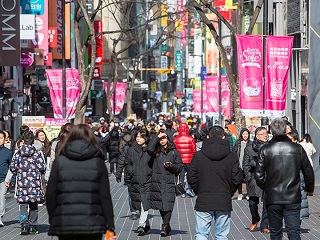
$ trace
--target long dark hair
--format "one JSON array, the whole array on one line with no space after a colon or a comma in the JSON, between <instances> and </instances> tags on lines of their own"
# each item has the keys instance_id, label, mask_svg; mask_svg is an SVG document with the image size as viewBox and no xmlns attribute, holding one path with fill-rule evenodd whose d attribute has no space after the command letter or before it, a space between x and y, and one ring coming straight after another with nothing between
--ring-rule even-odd
<instances>
[{"instance_id":1,"label":"long dark hair","mask_svg":"<svg viewBox=\"0 0 320 240\"><path fill-rule=\"evenodd\" d=\"M50 140L48 139L46 134L44 130L43 129L39 129L36 131L35 138L35 139L40 141L39 138L39 133L41 132L45 134L45 139L43 143L42 141L43 145L42 150L45 154L48 154L46 155L50 154L51 144Z\"/></svg>"},{"instance_id":2,"label":"long dark hair","mask_svg":"<svg viewBox=\"0 0 320 240\"><path fill-rule=\"evenodd\" d=\"M170 150L171 150L174 145L173 141L172 143L169 137L167 135L167 141L166 148L160 144L160 138L158 143L157 146L155 153L156 151L156 157L158 157L159 156L161 152L165 154L166 156ZM165 133L167 132L163 129L161 129L160 128L159 133Z\"/></svg>"},{"instance_id":3,"label":"long dark hair","mask_svg":"<svg viewBox=\"0 0 320 240\"><path fill-rule=\"evenodd\" d=\"M58 150L57 155L59 155L60 154L62 149L69 143L76 140L84 140L88 142L98 150L99 150L99 145L93 132L91 128L86 124L77 124L79 125L74 125L71 129L65 140L61 145Z\"/></svg>"}]
</instances>

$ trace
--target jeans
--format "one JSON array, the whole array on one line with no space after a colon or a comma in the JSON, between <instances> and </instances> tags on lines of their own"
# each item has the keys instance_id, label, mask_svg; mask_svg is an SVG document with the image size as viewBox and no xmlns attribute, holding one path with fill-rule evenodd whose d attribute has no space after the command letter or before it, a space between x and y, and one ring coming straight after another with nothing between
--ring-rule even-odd
<instances>
[{"instance_id":1,"label":"jeans","mask_svg":"<svg viewBox=\"0 0 320 240\"><path fill-rule=\"evenodd\" d=\"M260 227L262 229L268 228L269 223L268 222L268 216L266 208L265 200L263 200L263 206L261 219L260 218L258 210L259 198L260 197L255 197L251 196L250 198L249 196L249 207L252 218L252 224L256 224L257 223L261 220L261 222Z\"/></svg>"},{"instance_id":2,"label":"jeans","mask_svg":"<svg viewBox=\"0 0 320 240\"><path fill-rule=\"evenodd\" d=\"M7 187L6 187L4 182L0 183L0 222L3 219L1 219L4 215L5 211L5 204L6 198L5 198L7 190Z\"/></svg>"},{"instance_id":3,"label":"jeans","mask_svg":"<svg viewBox=\"0 0 320 240\"><path fill-rule=\"evenodd\" d=\"M230 231L230 220L231 212L229 211L214 211L202 212L196 211L196 240L205 240L209 238L209 236L211 225L212 220L214 217L215 223L215 231L214 229L215 240L226 240L228 239L228 235Z\"/></svg>"},{"instance_id":4,"label":"jeans","mask_svg":"<svg viewBox=\"0 0 320 240\"><path fill-rule=\"evenodd\" d=\"M279 204L268 204L267 206L268 216L270 220L270 234L271 240L278 240L282 239L283 235L283 218L284 220L289 240L301 240L300 233L300 211L301 207L300 203L298 204L289 204L285 205Z\"/></svg>"},{"instance_id":5,"label":"jeans","mask_svg":"<svg viewBox=\"0 0 320 240\"><path fill-rule=\"evenodd\" d=\"M22 202L24 203L19 203L19 214L20 222L21 226L27 226L25 227L32 226L36 226L38 223L38 203L36 202ZM28 210L29 207L29 212Z\"/></svg>"}]
</instances>

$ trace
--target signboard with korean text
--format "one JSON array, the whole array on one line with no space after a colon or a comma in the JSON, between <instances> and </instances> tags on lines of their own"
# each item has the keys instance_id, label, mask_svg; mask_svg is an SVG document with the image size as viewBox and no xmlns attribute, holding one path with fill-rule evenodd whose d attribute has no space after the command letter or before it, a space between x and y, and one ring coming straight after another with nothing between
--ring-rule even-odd
<instances>
[{"instance_id":1,"label":"signboard with korean text","mask_svg":"<svg viewBox=\"0 0 320 240\"><path fill-rule=\"evenodd\" d=\"M67 123L69 121L66 119L48 118L45 118L45 123L44 130L47 136L50 141L58 136L61 130L61 127Z\"/></svg>"},{"instance_id":2,"label":"signboard with korean text","mask_svg":"<svg viewBox=\"0 0 320 240\"><path fill-rule=\"evenodd\" d=\"M30 14L39 15L43 15L45 11L45 0L20 0L20 3L22 14Z\"/></svg>"},{"instance_id":3,"label":"signboard with korean text","mask_svg":"<svg viewBox=\"0 0 320 240\"><path fill-rule=\"evenodd\" d=\"M45 116L22 116L22 125L25 125L29 127L31 131L33 131L35 133L37 129L44 128L45 124Z\"/></svg>"}]
</instances>

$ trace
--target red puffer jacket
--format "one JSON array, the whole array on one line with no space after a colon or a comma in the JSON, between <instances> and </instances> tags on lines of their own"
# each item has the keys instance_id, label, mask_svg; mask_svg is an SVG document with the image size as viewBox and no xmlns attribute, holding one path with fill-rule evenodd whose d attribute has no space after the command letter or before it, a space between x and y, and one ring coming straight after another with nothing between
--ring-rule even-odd
<instances>
[{"instance_id":1,"label":"red puffer jacket","mask_svg":"<svg viewBox=\"0 0 320 240\"><path fill-rule=\"evenodd\" d=\"M188 134L189 130L188 125L185 123L181 123L179 129L179 136L178 136L174 138L174 142L176 146L176 148L180 153L182 158L182 162L185 164L190 164L194 154L196 151L196 145L194 139Z\"/></svg>"}]
</instances>

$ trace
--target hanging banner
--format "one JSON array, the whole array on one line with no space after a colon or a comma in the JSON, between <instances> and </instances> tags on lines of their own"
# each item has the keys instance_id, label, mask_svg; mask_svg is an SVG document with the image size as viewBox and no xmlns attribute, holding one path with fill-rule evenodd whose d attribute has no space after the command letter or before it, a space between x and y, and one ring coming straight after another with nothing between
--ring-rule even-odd
<instances>
[{"instance_id":1,"label":"hanging banner","mask_svg":"<svg viewBox=\"0 0 320 240\"><path fill-rule=\"evenodd\" d=\"M63 118L63 96L62 73L62 69L46 69L47 78L52 104L54 114L54 118ZM66 119L71 119L75 117L76 105L80 97L81 83L79 74L78 69L66 69Z\"/></svg>"},{"instance_id":2,"label":"hanging banner","mask_svg":"<svg viewBox=\"0 0 320 240\"><path fill-rule=\"evenodd\" d=\"M224 116L229 119L231 118L231 114L230 101L231 103L230 96L230 91L228 81L226 76L224 75L222 75L221 78L221 104L222 112L223 116Z\"/></svg>"},{"instance_id":3,"label":"hanging banner","mask_svg":"<svg viewBox=\"0 0 320 240\"><path fill-rule=\"evenodd\" d=\"M96 56L95 65L101 66L102 64L103 66L103 34L100 34L99 36L95 38L96 42ZM95 20L94 23L95 34L101 33L103 31L102 26L102 20ZM90 44L89 46L89 58L91 58L91 50L92 46Z\"/></svg>"},{"instance_id":4,"label":"hanging banner","mask_svg":"<svg viewBox=\"0 0 320 240\"><path fill-rule=\"evenodd\" d=\"M193 89L193 111L198 114L202 113L201 112L201 90L199 90Z\"/></svg>"},{"instance_id":5,"label":"hanging banner","mask_svg":"<svg viewBox=\"0 0 320 240\"><path fill-rule=\"evenodd\" d=\"M113 113L116 115L120 114L121 110L122 111L126 98L126 83L122 82L117 82L115 90L115 95L113 94L111 95L110 100L111 105ZM104 86L105 92L107 95L108 82L104 82ZM111 82L110 89L112 89L113 85ZM114 108L114 104L115 106L115 111ZM114 103L115 100L115 105Z\"/></svg>"},{"instance_id":6,"label":"hanging banner","mask_svg":"<svg viewBox=\"0 0 320 240\"><path fill-rule=\"evenodd\" d=\"M285 115L286 96L288 84L288 76L289 70L292 51L293 40L293 36L268 36L266 40L266 101L266 115L273 117L281 117Z\"/></svg>"},{"instance_id":7,"label":"hanging banner","mask_svg":"<svg viewBox=\"0 0 320 240\"><path fill-rule=\"evenodd\" d=\"M238 62L238 66L240 90L240 106L241 112L243 116L259 116L263 114L263 86L262 82L263 68L262 48L263 40L262 36L248 35L237 35Z\"/></svg>"},{"instance_id":8,"label":"hanging banner","mask_svg":"<svg viewBox=\"0 0 320 240\"><path fill-rule=\"evenodd\" d=\"M44 3L43 14L35 16L35 37L30 43L30 48L39 48L44 50L44 55L45 55L49 52L48 45L48 0L44 0Z\"/></svg>"},{"instance_id":9,"label":"hanging banner","mask_svg":"<svg viewBox=\"0 0 320 240\"><path fill-rule=\"evenodd\" d=\"M218 114L219 112L219 81L218 76L210 75L209 76L205 76L206 88L207 99L207 103L209 106L209 112L212 113Z\"/></svg>"}]
</instances>

